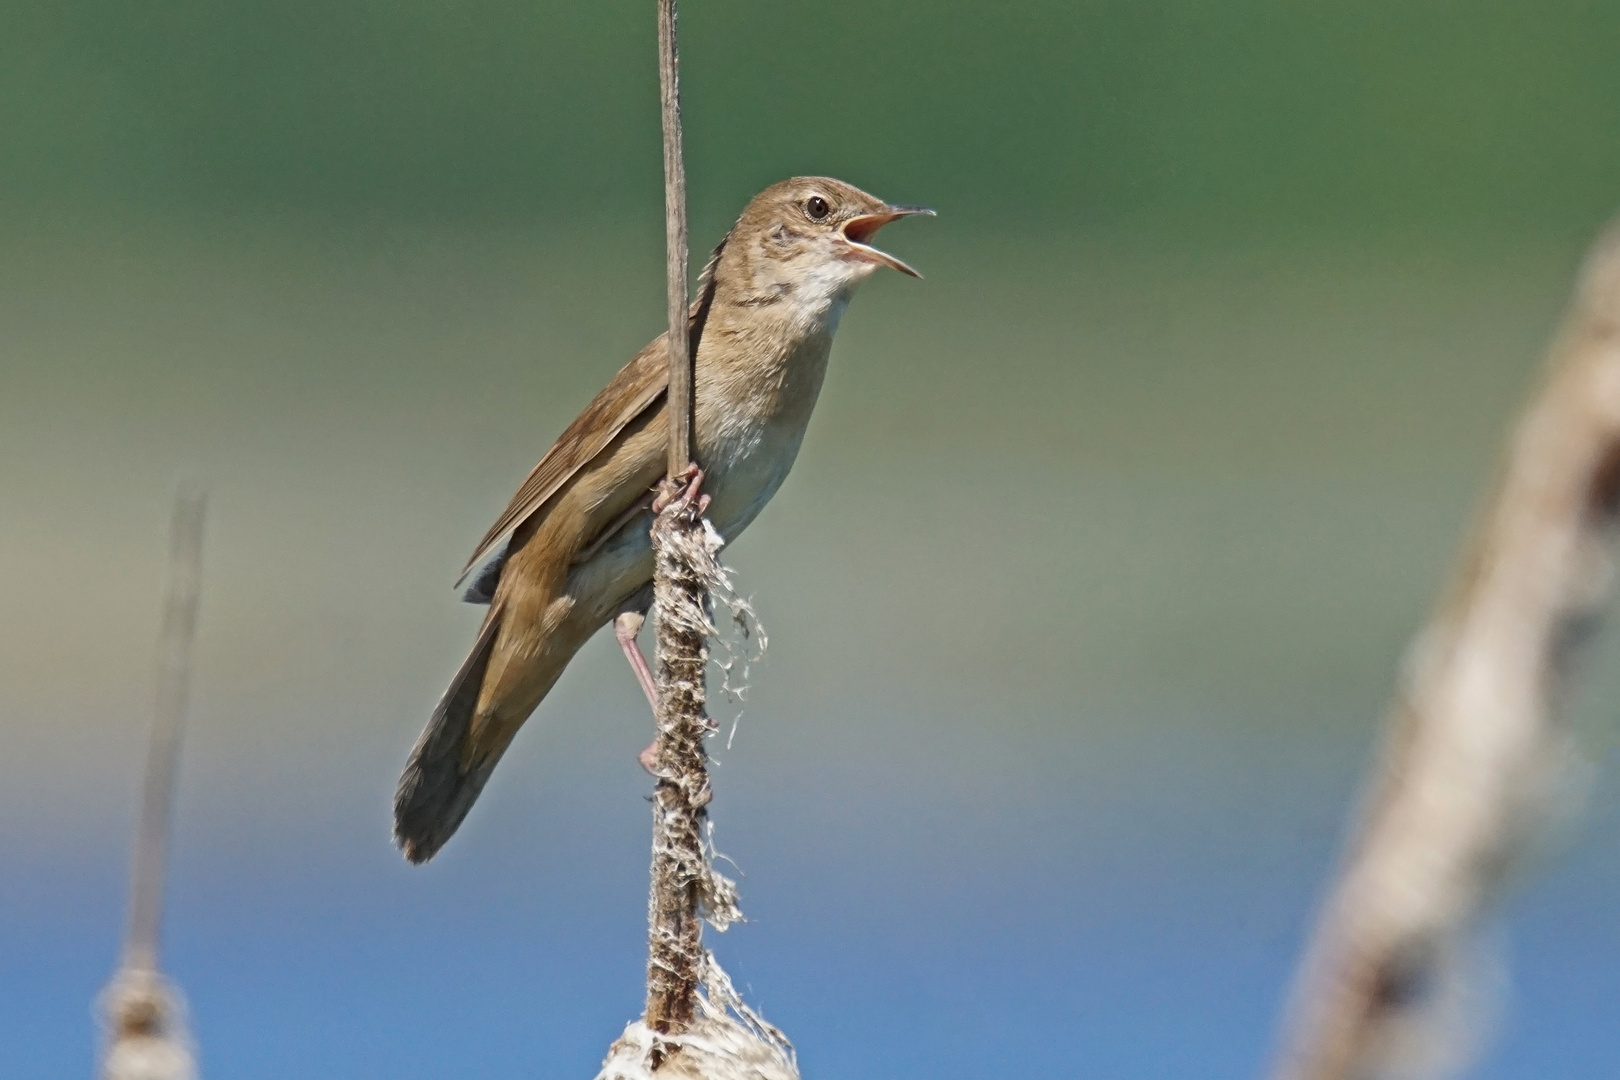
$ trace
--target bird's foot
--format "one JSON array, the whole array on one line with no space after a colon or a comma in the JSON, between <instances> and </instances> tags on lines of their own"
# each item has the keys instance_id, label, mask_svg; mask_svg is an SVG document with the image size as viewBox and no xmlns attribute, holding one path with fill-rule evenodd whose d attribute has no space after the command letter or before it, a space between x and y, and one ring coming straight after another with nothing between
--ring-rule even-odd
<instances>
[{"instance_id":1,"label":"bird's foot","mask_svg":"<svg viewBox=\"0 0 1620 1080\"><path fill-rule=\"evenodd\" d=\"M670 774L658 771L657 741L656 740L639 753L638 760L646 772L657 780L670 779ZM712 801L713 791L706 777L703 777L699 789L690 795L692 810L700 810Z\"/></svg>"},{"instance_id":2,"label":"bird's foot","mask_svg":"<svg viewBox=\"0 0 1620 1080\"><path fill-rule=\"evenodd\" d=\"M702 471L695 463L690 465L673 479L667 479L661 484L652 504L652 512L656 516L675 503L695 503L699 517L705 513L711 501L710 496L699 493L704 475Z\"/></svg>"}]
</instances>

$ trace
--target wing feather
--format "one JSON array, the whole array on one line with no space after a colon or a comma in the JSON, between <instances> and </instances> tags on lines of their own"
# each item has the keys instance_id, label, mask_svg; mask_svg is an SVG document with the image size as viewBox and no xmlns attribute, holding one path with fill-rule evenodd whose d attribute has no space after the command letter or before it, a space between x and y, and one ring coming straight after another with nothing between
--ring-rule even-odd
<instances>
[{"instance_id":1,"label":"wing feather","mask_svg":"<svg viewBox=\"0 0 1620 1080\"><path fill-rule=\"evenodd\" d=\"M624 428L662 399L667 389L668 372L662 336L629 362L564 432L526 478L503 513L479 543L475 553L464 568L458 586L477 568L483 569L479 579L490 576L490 555L499 555L515 531L529 519L579 471L611 443Z\"/></svg>"},{"instance_id":2,"label":"wing feather","mask_svg":"<svg viewBox=\"0 0 1620 1080\"><path fill-rule=\"evenodd\" d=\"M503 513L479 543L457 581L458 588L470 577L474 578L465 598L473 602L489 602L512 536L584 467L610 444L632 422L659 403L667 391L668 374L666 336L662 334L627 363L564 432L526 478ZM730 233L715 249L701 273L689 323L691 352L694 356L715 294L715 270Z\"/></svg>"}]
</instances>

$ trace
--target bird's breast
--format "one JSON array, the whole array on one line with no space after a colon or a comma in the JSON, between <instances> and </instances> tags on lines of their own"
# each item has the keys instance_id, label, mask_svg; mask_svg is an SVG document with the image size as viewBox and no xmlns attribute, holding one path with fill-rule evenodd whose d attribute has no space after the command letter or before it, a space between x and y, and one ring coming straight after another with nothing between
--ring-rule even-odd
<instances>
[{"instance_id":1,"label":"bird's breast","mask_svg":"<svg viewBox=\"0 0 1620 1080\"><path fill-rule=\"evenodd\" d=\"M708 517L728 540L746 527L781 486L796 458L825 375L831 340L829 332L816 332L773 349L762 348L754 355L720 357L721 364L705 364L702 352L697 367L695 430L698 458L705 470L705 489L712 499Z\"/></svg>"}]
</instances>

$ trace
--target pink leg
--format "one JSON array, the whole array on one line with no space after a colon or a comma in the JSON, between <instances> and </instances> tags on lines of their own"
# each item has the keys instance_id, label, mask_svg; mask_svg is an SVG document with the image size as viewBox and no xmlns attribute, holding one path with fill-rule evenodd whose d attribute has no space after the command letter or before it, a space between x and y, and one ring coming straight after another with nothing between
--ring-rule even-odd
<instances>
[{"instance_id":1,"label":"pink leg","mask_svg":"<svg viewBox=\"0 0 1620 1080\"><path fill-rule=\"evenodd\" d=\"M635 640L646 618L641 612L623 612L615 619L614 626L615 637L629 662L646 696L650 706L656 715L658 694L654 678ZM649 773L653 773L656 760L656 740L638 755L638 760Z\"/></svg>"},{"instance_id":2,"label":"pink leg","mask_svg":"<svg viewBox=\"0 0 1620 1080\"><path fill-rule=\"evenodd\" d=\"M658 692L654 678L636 642L637 637L645 621L643 613L628 611L620 614L615 620L615 636L637 676L655 716L658 708ZM710 496L699 493L704 473L695 465L691 465L678 478L679 488L669 497L662 488L651 503L651 510L656 515L662 512L671 501L695 501L700 517L710 505ZM638 759L648 773L656 776L657 738L638 755Z\"/></svg>"},{"instance_id":3,"label":"pink leg","mask_svg":"<svg viewBox=\"0 0 1620 1080\"><path fill-rule=\"evenodd\" d=\"M614 628L615 637L637 677L651 708L657 709L657 690L654 678L637 644L637 637L646 617L640 612L623 612L615 619Z\"/></svg>"}]
</instances>

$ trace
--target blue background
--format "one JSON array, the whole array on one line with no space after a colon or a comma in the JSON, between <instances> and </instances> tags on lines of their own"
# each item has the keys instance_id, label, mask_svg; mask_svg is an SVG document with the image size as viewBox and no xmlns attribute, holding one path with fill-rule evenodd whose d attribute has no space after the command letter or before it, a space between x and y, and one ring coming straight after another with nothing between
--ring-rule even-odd
<instances>
[{"instance_id":1,"label":"blue background","mask_svg":"<svg viewBox=\"0 0 1620 1080\"><path fill-rule=\"evenodd\" d=\"M716 746L717 844L739 864L747 923L710 940L748 999L795 1039L809 1077L1244 1077L1264 1068L1304 935L1338 851L1405 643L1421 624L1566 297L1582 248L1620 193L1620 89L1610 54L1620 10L1600 4L1364 4L1342 12L1271 3L894 3L688 3L683 30L696 247L712 243L751 192L787 174L822 171L942 213L884 234L928 279L876 278L852 305L802 458L776 502L727 553L771 634L731 747ZM588 1077L641 1002L647 850L646 707L609 639L592 641L519 739L461 834L430 867L409 869L388 844L390 795L401 762L477 626L449 585L473 543L554 436L663 318L651 5L79 3L0 13L0 756L0 1075L21 1080L90 1074L97 1046L92 1001L116 965L174 480L201 473L213 490L194 705L181 776L165 947L209 1077ZM1614 705L1620 655L1602 639L1575 708L1587 797L1506 900L1494 939L1507 984L1479 1077L1608 1077L1620 1056Z\"/></svg>"}]
</instances>

